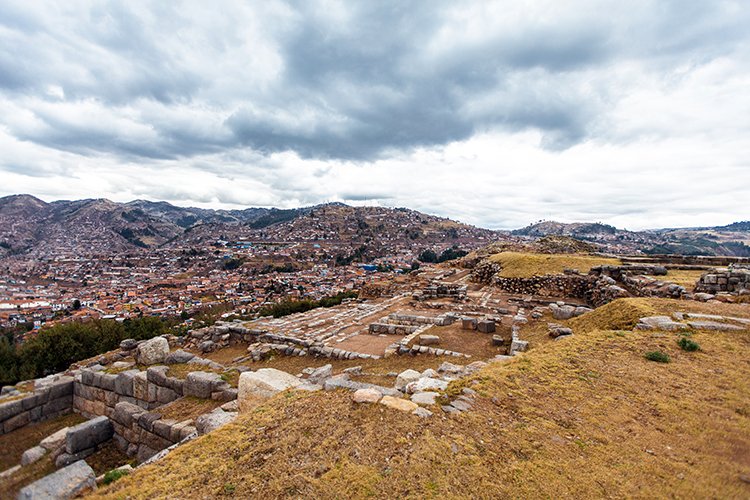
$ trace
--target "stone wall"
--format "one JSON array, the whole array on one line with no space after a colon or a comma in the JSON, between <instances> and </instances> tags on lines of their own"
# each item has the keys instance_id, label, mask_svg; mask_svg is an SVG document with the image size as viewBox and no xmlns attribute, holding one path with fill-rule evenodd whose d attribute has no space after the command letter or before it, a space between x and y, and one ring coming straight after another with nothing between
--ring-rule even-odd
<instances>
[{"instance_id":1,"label":"stone wall","mask_svg":"<svg viewBox=\"0 0 750 500\"><path fill-rule=\"evenodd\" d=\"M0 398L0 434L9 433L30 423L38 422L72 412L73 407L74 377L62 376L55 377L34 381L37 388L33 391L16 396L10 401L4 402Z\"/></svg>"},{"instance_id":2,"label":"stone wall","mask_svg":"<svg viewBox=\"0 0 750 500\"><path fill-rule=\"evenodd\" d=\"M442 298L451 298L456 301L466 300L467 294L467 286L458 284L448 283L431 283L422 290L414 293L412 297L416 300L428 300Z\"/></svg>"},{"instance_id":3,"label":"stone wall","mask_svg":"<svg viewBox=\"0 0 750 500\"><path fill-rule=\"evenodd\" d=\"M124 451L130 456L142 462L164 449L177 443L197 432L192 420L179 421L163 418L158 412L150 412L137 405L124 401L115 405L111 418L114 429L114 439L120 449Z\"/></svg>"},{"instance_id":4,"label":"stone wall","mask_svg":"<svg viewBox=\"0 0 750 500\"><path fill-rule=\"evenodd\" d=\"M75 384L73 402L73 408L88 418L103 415L111 417L117 404L121 402L127 402L148 410L170 402L182 396L184 381L173 377L166 377L167 366L154 366L145 371L134 369L114 374L88 369L82 370Z\"/></svg>"},{"instance_id":5,"label":"stone wall","mask_svg":"<svg viewBox=\"0 0 750 500\"><path fill-rule=\"evenodd\" d=\"M371 323L368 328L370 334L379 334L402 335L407 335L414 332L421 327L414 325L395 324L385 323Z\"/></svg>"},{"instance_id":6,"label":"stone wall","mask_svg":"<svg viewBox=\"0 0 750 500\"><path fill-rule=\"evenodd\" d=\"M253 341L259 335L266 332L246 328L241 323L229 322L217 322L213 325L208 327L193 330L188 333L185 345L188 347L195 347L205 353L214 351L214 350L242 342L248 343Z\"/></svg>"},{"instance_id":7,"label":"stone wall","mask_svg":"<svg viewBox=\"0 0 750 500\"><path fill-rule=\"evenodd\" d=\"M721 292L736 293L750 293L750 269L736 268L735 269L715 270L702 276L701 277L696 287L696 292L710 293L713 294Z\"/></svg>"}]
</instances>

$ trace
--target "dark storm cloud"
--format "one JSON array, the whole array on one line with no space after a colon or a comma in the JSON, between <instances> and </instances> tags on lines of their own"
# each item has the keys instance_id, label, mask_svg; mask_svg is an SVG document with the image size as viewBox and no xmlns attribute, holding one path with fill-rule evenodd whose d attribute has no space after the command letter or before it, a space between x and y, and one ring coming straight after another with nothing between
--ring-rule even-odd
<instances>
[{"instance_id":1,"label":"dark storm cloud","mask_svg":"<svg viewBox=\"0 0 750 500\"><path fill-rule=\"evenodd\" d=\"M677 64L721 56L742 40L745 14L731 15L732 5L701 2L635 3L631 9L597 9L587 15L593 4L582 2L579 15L550 19L542 9L520 14L508 4L474 3L458 5L452 2L391 2L350 2L336 5L340 15L327 15L326 6L305 1L279 5L266 27L261 13L223 2L210 12L195 4L72 3L66 7L18 4L4 5L0 20L4 28L0 50L0 89L10 100L48 99L49 86L60 87L68 104L93 99L103 108L102 115L122 116L153 131L150 137L131 137L94 119L72 122L28 107L45 126L26 128L5 124L16 137L49 147L84 154L109 154L150 158L188 157L230 147L245 146L266 154L291 150L303 157L367 160L422 146L433 146L466 139L478 132L496 129L512 131L532 129L542 131L545 148L563 149L590 138L608 106L608 92L589 71L605 71L621 60L659 58L667 69ZM209 131L186 130L171 110L178 105L210 110L218 125ZM264 49L279 59L276 69L245 58ZM158 116L140 113L147 103L160 103L166 109ZM276 76L261 84L251 76L273 71ZM244 24L256 20L251 32L243 31ZM247 52L235 51L247 43Z\"/></svg>"}]
</instances>

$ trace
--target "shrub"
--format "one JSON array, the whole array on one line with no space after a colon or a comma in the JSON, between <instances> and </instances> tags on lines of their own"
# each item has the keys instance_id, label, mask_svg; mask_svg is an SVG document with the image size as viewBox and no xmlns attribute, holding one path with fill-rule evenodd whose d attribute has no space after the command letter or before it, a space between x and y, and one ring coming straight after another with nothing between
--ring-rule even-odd
<instances>
[{"instance_id":1,"label":"shrub","mask_svg":"<svg viewBox=\"0 0 750 500\"><path fill-rule=\"evenodd\" d=\"M668 354L660 351L650 351L645 354L645 358L651 361L662 363L670 363L670 358Z\"/></svg>"},{"instance_id":2,"label":"shrub","mask_svg":"<svg viewBox=\"0 0 750 500\"><path fill-rule=\"evenodd\" d=\"M700 347L698 343L686 337L681 337L677 342L680 348L685 351L692 352L696 351L700 349Z\"/></svg>"},{"instance_id":3,"label":"shrub","mask_svg":"<svg viewBox=\"0 0 750 500\"><path fill-rule=\"evenodd\" d=\"M113 469L105 473L103 480L103 484L108 485L124 476L127 476L130 472L126 470Z\"/></svg>"}]
</instances>

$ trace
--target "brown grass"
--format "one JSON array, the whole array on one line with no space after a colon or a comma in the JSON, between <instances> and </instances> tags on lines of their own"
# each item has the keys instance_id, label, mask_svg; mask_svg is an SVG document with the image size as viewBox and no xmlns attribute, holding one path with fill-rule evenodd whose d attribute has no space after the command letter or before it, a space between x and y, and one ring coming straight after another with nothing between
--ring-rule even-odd
<instances>
[{"instance_id":1,"label":"brown grass","mask_svg":"<svg viewBox=\"0 0 750 500\"><path fill-rule=\"evenodd\" d=\"M20 456L25 449L35 446L45 437L64 427L75 425L84 421L84 418L76 414L71 414L56 419L38 424L31 425L7 435L0 436L0 449L4 451L9 450L17 459L9 465L20 464ZM20 489L49 474L56 470L54 463L49 453L35 463L23 467L10 477L0 481L0 498L15 498ZM128 462L128 457L117 448L112 440L84 460L94 469L97 476ZM0 455L0 459L7 463L7 452ZM16 438L2 442L3 438Z\"/></svg>"},{"instance_id":2,"label":"brown grass","mask_svg":"<svg viewBox=\"0 0 750 500\"><path fill-rule=\"evenodd\" d=\"M499 274L503 277L515 277L526 278L539 275L563 273L564 269L576 269L582 273L586 273L593 267L600 265L620 265L621 261L617 259L607 258L582 254L543 254L512 252L503 252L491 256L490 260L498 263L503 267Z\"/></svg>"},{"instance_id":3,"label":"brown grass","mask_svg":"<svg viewBox=\"0 0 750 500\"><path fill-rule=\"evenodd\" d=\"M181 422L190 419L194 419L203 414L208 413L224 403L207 399L202 399L190 396L186 396L160 407L154 411L160 414L165 419L173 419Z\"/></svg>"},{"instance_id":4,"label":"brown grass","mask_svg":"<svg viewBox=\"0 0 750 500\"><path fill-rule=\"evenodd\" d=\"M707 271L699 270L686 270L670 269L666 276L649 276L655 279L672 283L685 287L688 291L692 292L694 290L696 283L699 279Z\"/></svg>"},{"instance_id":5,"label":"brown grass","mask_svg":"<svg viewBox=\"0 0 750 500\"><path fill-rule=\"evenodd\" d=\"M78 414L69 414L53 419L28 425L9 434L0 435L0 468L0 472L20 463L21 456L24 451L39 444L42 439L67 426L73 426L86 420Z\"/></svg>"},{"instance_id":6,"label":"brown grass","mask_svg":"<svg viewBox=\"0 0 750 500\"><path fill-rule=\"evenodd\" d=\"M491 365L477 374L470 385L479 392L473 411L444 419L438 408L431 419L422 419L375 405L355 405L347 392L284 393L227 426L182 447L160 462L146 467L95 494L102 498L200 498L229 495L239 498L313 497L318 498L378 497L577 498L608 497L748 497L750 486L739 479L750 472L750 345L750 333L697 332L691 337L702 345L702 351L690 353L679 350L674 333L585 329L588 314L577 319L582 332L561 341L547 343L507 363ZM692 309L734 311L732 307L672 301L643 301L635 299L610 308L615 325L625 325L636 312ZM644 352L659 349L669 353L673 362L661 365L645 360ZM599 314L588 318L593 324L606 324Z\"/></svg>"}]
</instances>

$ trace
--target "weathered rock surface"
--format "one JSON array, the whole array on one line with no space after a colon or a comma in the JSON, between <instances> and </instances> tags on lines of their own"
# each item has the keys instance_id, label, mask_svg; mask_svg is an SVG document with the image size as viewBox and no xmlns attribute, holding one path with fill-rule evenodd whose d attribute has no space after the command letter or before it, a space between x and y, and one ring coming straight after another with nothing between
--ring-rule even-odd
<instances>
[{"instance_id":1,"label":"weathered rock surface","mask_svg":"<svg viewBox=\"0 0 750 500\"><path fill-rule=\"evenodd\" d=\"M400 398L389 396L382 396L384 397L380 400L380 404L401 411L410 413L419 408L419 407L416 403Z\"/></svg>"},{"instance_id":2,"label":"weathered rock surface","mask_svg":"<svg viewBox=\"0 0 750 500\"><path fill-rule=\"evenodd\" d=\"M57 450L64 445L66 441L66 437L69 427L65 427L50 435L45 438L40 442L40 446L44 448L49 451Z\"/></svg>"},{"instance_id":3,"label":"weathered rock surface","mask_svg":"<svg viewBox=\"0 0 750 500\"><path fill-rule=\"evenodd\" d=\"M426 377L423 377L418 380L410 383L406 386L406 392L411 394L419 392L425 392L438 390L440 391L445 390L448 386L448 382L438 379Z\"/></svg>"},{"instance_id":4,"label":"weathered rock surface","mask_svg":"<svg viewBox=\"0 0 750 500\"><path fill-rule=\"evenodd\" d=\"M219 408L218 408L210 413L199 416L196 420L195 425L199 435L202 435L212 431L229 423L236 419L238 413L232 412L227 412Z\"/></svg>"},{"instance_id":5,"label":"weathered rock surface","mask_svg":"<svg viewBox=\"0 0 750 500\"><path fill-rule=\"evenodd\" d=\"M426 391L424 392L420 392L416 393L411 396L411 401L418 404L423 405L431 405L435 404L438 393L430 391Z\"/></svg>"},{"instance_id":6,"label":"weathered rock surface","mask_svg":"<svg viewBox=\"0 0 750 500\"><path fill-rule=\"evenodd\" d=\"M254 372L245 372L240 375L238 397L240 408L243 409L244 402L255 398L269 398L278 393L287 389L297 387L303 383L302 380L288 373L272 368L264 368Z\"/></svg>"},{"instance_id":7,"label":"weathered rock surface","mask_svg":"<svg viewBox=\"0 0 750 500\"><path fill-rule=\"evenodd\" d=\"M144 365L151 365L164 362L169 353L169 345L167 339L163 337L156 337L139 344L136 349L135 357L138 363Z\"/></svg>"},{"instance_id":8,"label":"weathered rock surface","mask_svg":"<svg viewBox=\"0 0 750 500\"><path fill-rule=\"evenodd\" d=\"M17 498L23 500L71 499L87 491L96 489L96 477L94 471L85 461L81 460L76 462L45 477L21 489Z\"/></svg>"},{"instance_id":9,"label":"weathered rock surface","mask_svg":"<svg viewBox=\"0 0 750 500\"><path fill-rule=\"evenodd\" d=\"M311 372L307 380L313 384L319 384L329 378L333 375L333 369L331 364L327 364L323 366L316 369Z\"/></svg>"},{"instance_id":10,"label":"weathered rock surface","mask_svg":"<svg viewBox=\"0 0 750 500\"><path fill-rule=\"evenodd\" d=\"M22 455L21 460L21 465L24 466L28 465L37 461L43 457L47 453L46 449L40 446L36 446L26 450Z\"/></svg>"},{"instance_id":11,"label":"weathered rock surface","mask_svg":"<svg viewBox=\"0 0 750 500\"><path fill-rule=\"evenodd\" d=\"M370 388L366 388L364 389L359 389L354 392L352 396L352 400L357 403L377 403L381 399L382 395L378 390Z\"/></svg>"},{"instance_id":12,"label":"weathered rock surface","mask_svg":"<svg viewBox=\"0 0 750 500\"><path fill-rule=\"evenodd\" d=\"M66 453L73 455L88 449L94 448L98 445L112 438L114 431L111 421L105 416L101 416L93 419L70 428L66 435Z\"/></svg>"},{"instance_id":13,"label":"weathered rock surface","mask_svg":"<svg viewBox=\"0 0 750 500\"><path fill-rule=\"evenodd\" d=\"M399 374L396 379L394 386L397 389L403 391L408 384L417 380L421 377L421 374L415 370L407 369Z\"/></svg>"},{"instance_id":14,"label":"weathered rock surface","mask_svg":"<svg viewBox=\"0 0 750 500\"><path fill-rule=\"evenodd\" d=\"M209 372L195 371L197 372L190 372L186 377L183 389L185 395L205 399L210 399L213 392L217 386L223 383L220 374Z\"/></svg>"}]
</instances>

